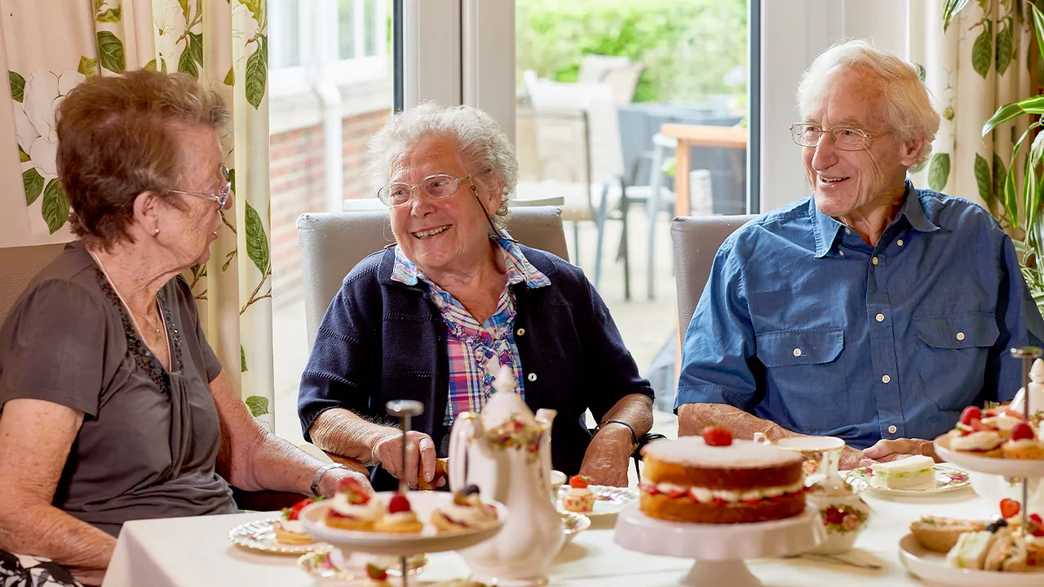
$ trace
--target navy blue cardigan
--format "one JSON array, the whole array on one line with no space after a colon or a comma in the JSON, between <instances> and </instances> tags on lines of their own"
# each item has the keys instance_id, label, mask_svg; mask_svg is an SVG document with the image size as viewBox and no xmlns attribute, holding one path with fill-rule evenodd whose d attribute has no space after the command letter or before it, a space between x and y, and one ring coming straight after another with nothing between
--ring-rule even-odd
<instances>
[{"instance_id":1,"label":"navy blue cardigan","mask_svg":"<svg viewBox=\"0 0 1044 587\"><path fill-rule=\"evenodd\" d=\"M414 287L390 280L395 257L393 246L367 256L347 275L318 328L315 344L302 377L298 407L305 438L317 417L328 408L343 407L370 419L386 420L385 403L394 399L413 399L425 404L424 414L413 420L414 429L427 433L443 451L448 431L443 423L448 399L448 366L445 324L427 294L428 287L422 280ZM571 475L578 471L591 437L583 417L589 407L597 421L622 397L636 392L653 397L651 385L640 376L604 303L580 269L546 251L520 246L526 258L552 281L550 286L530 289L523 283L511 286L516 300L515 336L523 369L525 398L530 409L551 408L558 411L552 430L552 466Z\"/></svg>"}]
</instances>

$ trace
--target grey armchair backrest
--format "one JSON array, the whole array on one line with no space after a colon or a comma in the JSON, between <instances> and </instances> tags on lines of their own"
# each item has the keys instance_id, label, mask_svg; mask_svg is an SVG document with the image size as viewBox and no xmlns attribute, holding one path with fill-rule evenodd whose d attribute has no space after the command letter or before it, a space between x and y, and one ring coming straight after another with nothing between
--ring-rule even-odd
<instances>
[{"instance_id":1,"label":"grey armchair backrest","mask_svg":"<svg viewBox=\"0 0 1044 587\"><path fill-rule=\"evenodd\" d=\"M34 276L55 258L64 248L65 244L48 244L31 246L0 248L0 324L5 319L10 309L18 299Z\"/></svg>"},{"instance_id":2,"label":"grey armchair backrest","mask_svg":"<svg viewBox=\"0 0 1044 587\"><path fill-rule=\"evenodd\" d=\"M344 277L360 260L394 241L387 211L368 212L307 213L300 216L297 221L300 245L302 249L305 298L306 322L309 344L314 340L315 333L330 302L340 287ZM521 207L512 209L507 229L515 239L526 245L548 251L567 260L568 256L560 211L557 207Z\"/></svg>"},{"instance_id":3,"label":"grey armchair backrest","mask_svg":"<svg viewBox=\"0 0 1044 587\"><path fill-rule=\"evenodd\" d=\"M676 277L679 337L683 338L706 283L714 257L720 246L727 237L746 222L757 217L754 215L678 217L672 221L671 234L673 243Z\"/></svg>"}]
</instances>

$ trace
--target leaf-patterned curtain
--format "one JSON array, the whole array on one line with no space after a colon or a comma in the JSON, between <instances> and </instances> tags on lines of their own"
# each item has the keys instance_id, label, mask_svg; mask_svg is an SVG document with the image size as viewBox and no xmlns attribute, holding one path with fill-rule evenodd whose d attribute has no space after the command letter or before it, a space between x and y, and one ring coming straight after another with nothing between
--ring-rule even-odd
<instances>
[{"instance_id":1,"label":"leaf-patterned curtain","mask_svg":"<svg viewBox=\"0 0 1044 587\"><path fill-rule=\"evenodd\" d=\"M914 177L919 185L970 199L987 207L1000 220L1003 216L1003 186L1013 146L1027 124L1007 125L984 138L981 134L983 123L1002 105L1029 95L1030 81L1029 52L1035 50L1031 42L1031 24L1021 0L975 0L953 3L935 1L910 3L910 59L921 66L942 119L929 162ZM947 6L967 4L956 16L943 20Z\"/></svg>"},{"instance_id":2,"label":"leaf-patterned curtain","mask_svg":"<svg viewBox=\"0 0 1044 587\"><path fill-rule=\"evenodd\" d=\"M268 178L267 19L266 0L4 0L0 23L0 66L7 70L9 89L0 91L0 246L24 246L68 241L74 239L67 227L69 204L56 173L55 107L66 93L90 75L115 75L127 69L146 68L187 73L222 95L234 116L222 140L227 166L232 170L236 207L225 213L225 223L206 266L195 267L187 276L196 294L209 338L227 372L239 381L245 399L255 416L272 425L270 410L273 398L270 230L270 198Z\"/></svg>"}]
</instances>

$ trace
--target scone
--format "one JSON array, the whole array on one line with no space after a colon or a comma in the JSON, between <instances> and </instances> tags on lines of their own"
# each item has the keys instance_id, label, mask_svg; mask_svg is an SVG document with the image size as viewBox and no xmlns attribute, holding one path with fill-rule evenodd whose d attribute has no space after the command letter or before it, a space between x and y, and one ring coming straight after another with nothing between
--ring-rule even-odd
<instances>
[{"instance_id":1,"label":"scone","mask_svg":"<svg viewBox=\"0 0 1044 587\"><path fill-rule=\"evenodd\" d=\"M297 545L310 544L314 542L313 538L305 532L302 524L299 519L300 510L318 500L315 498L307 498L296 503L289 508L284 508L281 512L281 518L274 524L274 530L277 542L284 544Z\"/></svg>"},{"instance_id":2,"label":"scone","mask_svg":"<svg viewBox=\"0 0 1044 587\"><path fill-rule=\"evenodd\" d=\"M390 499L385 513L374 525L374 530L378 532L411 534L420 533L424 527L413 511L406 495L397 492Z\"/></svg>"},{"instance_id":3,"label":"scone","mask_svg":"<svg viewBox=\"0 0 1044 587\"><path fill-rule=\"evenodd\" d=\"M452 503L434 510L431 515L431 522L440 533L473 530L494 525L498 520L496 508L481 501L479 488L475 485L470 485L453 493Z\"/></svg>"},{"instance_id":4,"label":"scone","mask_svg":"<svg viewBox=\"0 0 1044 587\"><path fill-rule=\"evenodd\" d=\"M960 535L967 532L983 531L989 522L981 520L971 520L926 516L910 524L910 530L914 537L921 546L930 551L941 553L948 553L957 542Z\"/></svg>"},{"instance_id":5,"label":"scone","mask_svg":"<svg viewBox=\"0 0 1044 587\"><path fill-rule=\"evenodd\" d=\"M324 522L327 526L346 530L367 531L373 530L375 522L381 518L383 513L381 506L370 489L354 478L349 477L341 480L338 489L327 510Z\"/></svg>"}]
</instances>

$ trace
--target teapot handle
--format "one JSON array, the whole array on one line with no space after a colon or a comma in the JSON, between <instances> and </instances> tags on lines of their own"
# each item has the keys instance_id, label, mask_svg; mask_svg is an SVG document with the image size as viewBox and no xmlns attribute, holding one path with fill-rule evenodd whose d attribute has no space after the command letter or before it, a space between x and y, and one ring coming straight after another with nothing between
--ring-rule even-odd
<instances>
[{"instance_id":1,"label":"teapot handle","mask_svg":"<svg viewBox=\"0 0 1044 587\"><path fill-rule=\"evenodd\" d=\"M477 414L470 412L464 412L457 417L452 428L448 453L448 475L451 490L457 490L467 486L467 462L468 448L474 438L481 435L481 422Z\"/></svg>"}]
</instances>

